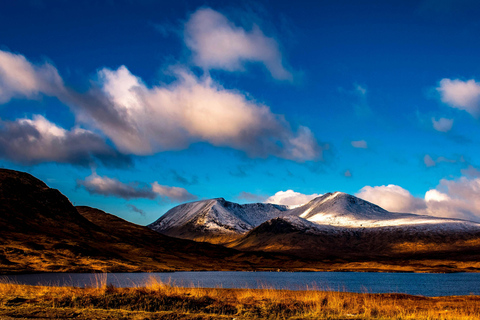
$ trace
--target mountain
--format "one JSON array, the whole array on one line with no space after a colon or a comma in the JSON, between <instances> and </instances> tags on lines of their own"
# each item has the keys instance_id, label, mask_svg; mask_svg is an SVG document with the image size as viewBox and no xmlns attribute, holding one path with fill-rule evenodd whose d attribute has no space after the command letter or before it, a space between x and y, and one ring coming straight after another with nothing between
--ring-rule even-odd
<instances>
[{"instance_id":1,"label":"mountain","mask_svg":"<svg viewBox=\"0 0 480 320\"><path fill-rule=\"evenodd\" d=\"M318 197L299 207L289 210L288 215L299 217L320 225L330 225L356 228L361 227L365 228L393 226L434 225L444 228L450 225L455 228L455 225L460 224L479 227L479 224L472 222L463 220L442 218L430 216L405 213L390 212L376 205L364 200L348 194L340 192L334 192Z\"/></svg>"},{"instance_id":2,"label":"mountain","mask_svg":"<svg viewBox=\"0 0 480 320\"><path fill-rule=\"evenodd\" d=\"M226 244L228 247L246 251L257 251L290 254L298 257L318 260L333 259L339 259L351 261L379 261L383 259L397 259L418 260L433 259L453 259L459 261L479 261L480 255L478 248L480 244L480 225L464 221L433 224L432 223L422 224L400 225L380 227L346 227L331 225L320 225L296 216L287 216L270 220L262 224L240 237Z\"/></svg>"},{"instance_id":3,"label":"mountain","mask_svg":"<svg viewBox=\"0 0 480 320\"><path fill-rule=\"evenodd\" d=\"M271 219L277 217L288 210L287 206L259 203L242 205L227 201L221 197L216 199L198 201L184 204L174 207L150 225L148 227L163 234L180 238L213 243L223 243L243 234L254 228L262 223Z\"/></svg>"},{"instance_id":4,"label":"mountain","mask_svg":"<svg viewBox=\"0 0 480 320\"><path fill-rule=\"evenodd\" d=\"M144 226L137 225L97 209L84 206L74 207L67 198L57 190L49 188L45 183L26 173L0 168L0 273L67 272L100 272L164 271L185 270L272 270L280 267L300 269L313 267L290 257L267 254L260 252L242 252L216 245L174 238L160 234Z\"/></svg>"},{"instance_id":5,"label":"mountain","mask_svg":"<svg viewBox=\"0 0 480 320\"><path fill-rule=\"evenodd\" d=\"M249 252L267 252L287 254L314 261L343 261L343 263L382 261L386 259L389 263L401 261L416 261L420 266L427 260L436 265L446 261L457 265L462 261L467 261L476 268L480 268L480 250L480 224L474 222L456 219L450 219L407 213L390 212L369 202L341 192L334 192L318 197L303 205L292 209L266 204L239 205L220 199L200 201L175 207L149 227L161 232L180 237L215 243L221 243L227 247ZM262 210L248 210L248 208L262 208ZM238 226L237 221L242 221Z\"/></svg>"},{"instance_id":6,"label":"mountain","mask_svg":"<svg viewBox=\"0 0 480 320\"><path fill-rule=\"evenodd\" d=\"M301 225L312 232L316 230L333 230L332 226L353 228L406 227L420 226L427 229L445 229L479 228L480 224L464 220L443 218L407 213L390 212L372 203L342 192L326 193L305 204L291 209L286 206L264 203L246 204L242 205L227 201L222 198L192 202L180 205L171 209L148 227L163 234L181 238L214 243L226 243L239 238L260 225L272 219L279 218L288 219L288 223L294 223L297 228Z\"/></svg>"}]
</instances>

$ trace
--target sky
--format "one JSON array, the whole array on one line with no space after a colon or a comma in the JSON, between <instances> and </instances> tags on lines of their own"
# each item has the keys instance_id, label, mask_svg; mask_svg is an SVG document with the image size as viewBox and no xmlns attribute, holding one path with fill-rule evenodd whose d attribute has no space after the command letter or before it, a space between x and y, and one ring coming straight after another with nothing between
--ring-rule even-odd
<instances>
[{"instance_id":1,"label":"sky","mask_svg":"<svg viewBox=\"0 0 480 320\"><path fill-rule=\"evenodd\" d=\"M0 167L28 172L65 194L74 205L89 205L142 225L151 223L172 207L188 201L221 197L239 203L262 202L297 205L327 192L341 191L361 197L389 210L480 221L480 3L472 0L369 1L186 1L116 1L17 0L0 2Z\"/></svg>"}]
</instances>

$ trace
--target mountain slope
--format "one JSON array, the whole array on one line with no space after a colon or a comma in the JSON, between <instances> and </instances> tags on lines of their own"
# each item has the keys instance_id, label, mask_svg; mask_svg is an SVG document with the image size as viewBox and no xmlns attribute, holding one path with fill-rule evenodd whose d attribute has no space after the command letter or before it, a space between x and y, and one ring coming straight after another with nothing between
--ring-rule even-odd
<instances>
[{"instance_id":1,"label":"mountain slope","mask_svg":"<svg viewBox=\"0 0 480 320\"><path fill-rule=\"evenodd\" d=\"M221 197L216 199L206 200L193 202L180 205L170 210L157 220L148 226L150 228L163 234L180 238L215 243L220 243L226 240L230 240L252 229L262 223L278 216L287 210L287 207L279 205L258 203L242 205L227 201Z\"/></svg>"},{"instance_id":2,"label":"mountain slope","mask_svg":"<svg viewBox=\"0 0 480 320\"><path fill-rule=\"evenodd\" d=\"M478 248L480 244L480 226L473 223L463 222L436 225L428 224L422 224L367 228L360 228L342 227L330 225L319 225L295 216L288 216L267 221L238 239L227 244L228 247L249 251L260 251L288 253L302 258L315 259L341 259L353 261L362 260L372 261L384 259L451 259L461 261L478 261L480 254Z\"/></svg>"},{"instance_id":3,"label":"mountain slope","mask_svg":"<svg viewBox=\"0 0 480 320\"><path fill-rule=\"evenodd\" d=\"M283 256L278 257L270 254L241 252L215 245L173 238L158 233L143 226L139 226L97 209L86 207L74 207L65 196L57 190L49 188L45 183L26 173L2 169L0 175L0 273L65 272L82 272L101 271L105 272L140 271L205 270L267 270L278 267L285 262L285 267L297 268L306 266L305 264Z\"/></svg>"},{"instance_id":4,"label":"mountain slope","mask_svg":"<svg viewBox=\"0 0 480 320\"><path fill-rule=\"evenodd\" d=\"M304 205L288 211L288 216L296 216L318 224L325 224L346 227L359 228L374 227L428 225L426 224L437 225L443 228L450 224L454 225L460 223L472 224L471 222L455 219L450 219L407 213L390 212L376 205L369 202L348 194L339 192L328 193L320 197L316 198Z\"/></svg>"}]
</instances>

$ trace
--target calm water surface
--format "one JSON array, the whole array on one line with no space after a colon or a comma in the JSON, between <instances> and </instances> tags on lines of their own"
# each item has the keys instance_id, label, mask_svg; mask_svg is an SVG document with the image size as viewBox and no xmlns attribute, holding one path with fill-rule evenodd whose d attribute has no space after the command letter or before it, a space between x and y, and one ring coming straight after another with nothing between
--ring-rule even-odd
<instances>
[{"instance_id":1,"label":"calm water surface","mask_svg":"<svg viewBox=\"0 0 480 320\"><path fill-rule=\"evenodd\" d=\"M428 296L465 295L475 294L480 296L480 273L430 274L400 273L317 272L218 272L185 272L163 273L122 273L98 274L59 273L41 274L29 274L13 276L0 277L8 281L14 281L22 284L37 285L75 286L83 287L94 286L106 278L108 284L112 284L118 287L132 287L145 285L152 276L164 282L187 287L256 288L269 288L299 290L312 289L335 291L380 293L403 293Z\"/></svg>"}]
</instances>

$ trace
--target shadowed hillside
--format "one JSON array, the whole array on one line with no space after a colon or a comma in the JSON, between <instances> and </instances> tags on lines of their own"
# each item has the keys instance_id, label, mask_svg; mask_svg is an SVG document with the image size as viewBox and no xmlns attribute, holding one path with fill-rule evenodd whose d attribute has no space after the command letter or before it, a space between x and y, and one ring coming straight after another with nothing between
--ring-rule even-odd
<instances>
[{"instance_id":1,"label":"shadowed hillside","mask_svg":"<svg viewBox=\"0 0 480 320\"><path fill-rule=\"evenodd\" d=\"M36 272L141 271L206 270L234 270L271 269L283 264L285 257L281 260L268 254L258 253L245 253L215 245L173 238L162 235L145 227L134 224L97 209L86 207L75 208L59 191L48 187L45 183L26 173L2 169L0 173L0 265L0 273ZM297 267L303 264L292 260L286 266Z\"/></svg>"}]
</instances>

